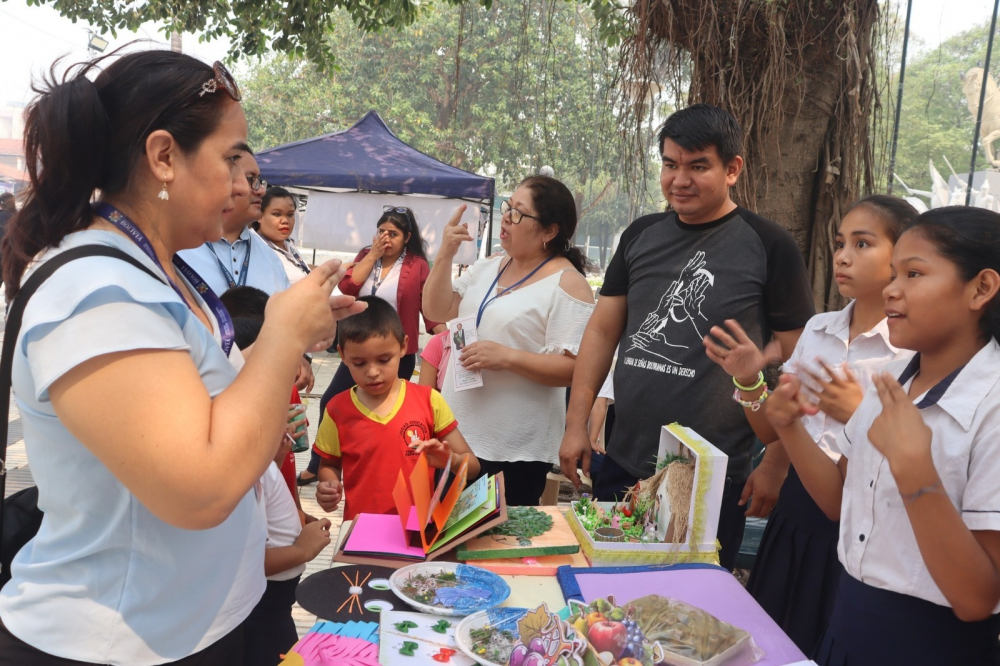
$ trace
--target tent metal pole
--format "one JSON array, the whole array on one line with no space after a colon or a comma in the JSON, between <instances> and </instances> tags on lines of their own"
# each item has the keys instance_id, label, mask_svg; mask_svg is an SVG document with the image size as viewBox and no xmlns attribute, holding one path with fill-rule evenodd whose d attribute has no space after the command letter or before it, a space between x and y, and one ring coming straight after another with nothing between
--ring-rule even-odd
<instances>
[{"instance_id":1,"label":"tent metal pole","mask_svg":"<svg viewBox=\"0 0 1000 666\"><path fill-rule=\"evenodd\" d=\"M492 254L493 232L494 216L495 196L490 198L490 214L487 238L488 243L486 257L490 257Z\"/></svg>"},{"instance_id":2,"label":"tent metal pole","mask_svg":"<svg viewBox=\"0 0 1000 666\"><path fill-rule=\"evenodd\" d=\"M887 193L891 196L893 191L895 166L900 122L902 99L903 101L905 71L911 18L912 0L908 0L901 57L901 62L894 122L888 171Z\"/></svg>"},{"instance_id":3,"label":"tent metal pole","mask_svg":"<svg viewBox=\"0 0 1000 666\"><path fill-rule=\"evenodd\" d=\"M965 205L970 206L974 175L977 157L984 106L995 34L998 10L1000 10L1000 0L995 0L991 23L986 55L986 59L984 63L979 103L976 122L972 144L972 153L966 195Z\"/></svg>"}]
</instances>

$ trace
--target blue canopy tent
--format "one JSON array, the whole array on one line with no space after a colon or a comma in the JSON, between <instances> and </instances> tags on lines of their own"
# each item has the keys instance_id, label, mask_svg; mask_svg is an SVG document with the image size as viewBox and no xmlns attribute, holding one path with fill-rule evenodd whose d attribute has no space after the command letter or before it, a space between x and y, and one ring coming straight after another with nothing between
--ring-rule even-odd
<instances>
[{"instance_id":1,"label":"blue canopy tent","mask_svg":"<svg viewBox=\"0 0 1000 666\"><path fill-rule=\"evenodd\" d=\"M441 162L408 145L395 135L375 111L369 111L361 120L348 129L262 151L256 155L262 176L271 184L310 190L381 194L426 195L489 204L490 217L489 248L492 243L492 215L495 192L494 179L476 175ZM313 216L311 211L307 234L312 235ZM360 239L368 239L361 233Z\"/></svg>"}]
</instances>

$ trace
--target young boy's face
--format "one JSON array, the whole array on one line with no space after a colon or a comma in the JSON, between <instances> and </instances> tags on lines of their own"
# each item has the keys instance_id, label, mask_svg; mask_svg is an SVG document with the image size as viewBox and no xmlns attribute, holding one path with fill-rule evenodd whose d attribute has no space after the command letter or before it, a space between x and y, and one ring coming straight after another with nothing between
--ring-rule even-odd
<instances>
[{"instance_id":1,"label":"young boy's face","mask_svg":"<svg viewBox=\"0 0 1000 666\"><path fill-rule=\"evenodd\" d=\"M349 342L340 346L339 351L342 359L347 365L352 377L359 389L372 396L382 396L390 391L398 374L399 363L406 350L407 342L405 336L402 344L391 336L370 337L362 342Z\"/></svg>"},{"instance_id":2,"label":"young boy's face","mask_svg":"<svg viewBox=\"0 0 1000 666\"><path fill-rule=\"evenodd\" d=\"M719 218L729 199L729 188L735 185L743 165L742 158L737 156L727 164L722 161L715 146L710 146L703 150L687 151L667 137L663 142L661 175L660 181L663 194L683 223L698 224L709 222Z\"/></svg>"}]
</instances>

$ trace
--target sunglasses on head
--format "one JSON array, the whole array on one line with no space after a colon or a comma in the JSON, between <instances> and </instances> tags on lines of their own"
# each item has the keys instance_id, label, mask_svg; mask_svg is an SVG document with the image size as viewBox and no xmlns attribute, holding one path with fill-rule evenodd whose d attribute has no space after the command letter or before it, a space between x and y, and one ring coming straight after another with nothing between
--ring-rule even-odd
<instances>
[{"instance_id":1,"label":"sunglasses on head","mask_svg":"<svg viewBox=\"0 0 1000 666\"><path fill-rule=\"evenodd\" d=\"M225 66L220 61L216 61L213 65L214 76L203 83L198 93L198 97L214 93L221 87L234 101L241 101L241 94L234 78Z\"/></svg>"},{"instance_id":2,"label":"sunglasses on head","mask_svg":"<svg viewBox=\"0 0 1000 666\"><path fill-rule=\"evenodd\" d=\"M412 211L407 207L395 207L390 205L386 205L382 207L384 213L389 213L394 212L406 215Z\"/></svg>"}]
</instances>

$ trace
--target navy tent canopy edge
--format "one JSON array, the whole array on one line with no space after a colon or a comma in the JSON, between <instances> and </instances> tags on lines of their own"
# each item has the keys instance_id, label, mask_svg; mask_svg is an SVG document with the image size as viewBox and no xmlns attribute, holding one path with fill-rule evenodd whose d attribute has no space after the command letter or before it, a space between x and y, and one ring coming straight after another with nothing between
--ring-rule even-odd
<instances>
[{"instance_id":1,"label":"navy tent canopy edge","mask_svg":"<svg viewBox=\"0 0 1000 666\"><path fill-rule=\"evenodd\" d=\"M495 190L494 179L473 174L441 162L408 145L395 136L375 111L370 111L349 129L268 149L255 155L263 176L270 184L303 188L323 187L408 194L423 194L454 198L487 200L493 198Z\"/></svg>"}]
</instances>

